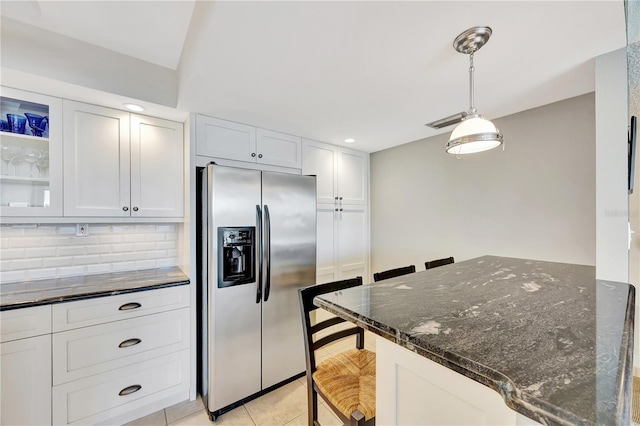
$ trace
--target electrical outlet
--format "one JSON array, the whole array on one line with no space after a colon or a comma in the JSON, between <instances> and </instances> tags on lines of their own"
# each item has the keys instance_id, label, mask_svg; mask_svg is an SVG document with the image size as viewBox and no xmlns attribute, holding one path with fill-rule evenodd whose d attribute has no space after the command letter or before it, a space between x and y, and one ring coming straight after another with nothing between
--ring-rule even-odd
<instances>
[{"instance_id":1,"label":"electrical outlet","mask_svg":"<svg viewBox=\"0 0 640 426\"><path fill-rule=\"evenodd\" d=\"M76 227L76 236L79 237L85 237L89 235L89 225L87 224L77 224Z\"/></svg>"}]
</instances>

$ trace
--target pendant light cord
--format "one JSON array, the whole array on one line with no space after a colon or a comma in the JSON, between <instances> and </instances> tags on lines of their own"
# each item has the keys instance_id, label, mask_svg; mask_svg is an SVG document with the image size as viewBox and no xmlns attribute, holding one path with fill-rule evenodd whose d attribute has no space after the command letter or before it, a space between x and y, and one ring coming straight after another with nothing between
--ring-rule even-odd
<instances>
[{"instance_id":1,"label":"pendant light cord","mask_svg":"<svg viewBox=\"0 0 640 426\"><path fill-rule=\"evenodd\" d=\"M474 53L472 52L469 56L470 61L469 74L469 79L470 85L469 83L470 91L469 95L470 101L470 111L472 114L476 114L476 109L474 105L474 72L475 68L473 63Z\"/></svg>"}]
</instances>

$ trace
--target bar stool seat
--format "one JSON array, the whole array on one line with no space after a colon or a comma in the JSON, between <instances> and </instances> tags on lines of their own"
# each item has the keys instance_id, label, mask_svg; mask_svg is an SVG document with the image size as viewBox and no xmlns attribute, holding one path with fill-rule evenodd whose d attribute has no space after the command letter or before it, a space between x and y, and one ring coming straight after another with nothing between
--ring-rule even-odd
<instances>
[{"instance_id":1,"label":"bar stool seat","mask_svg":"<svg viewBox=\"0 0 640 426\"><path fill-rule=\"evenodd\" d=\"M348 419L354 411L360 411L367 420L375 417L375 406L376 358L374 353L365 349L350 349L324 361L317 366L317 370L313 374L313 380L323 395Z\"/></svg>"}]
</instances>

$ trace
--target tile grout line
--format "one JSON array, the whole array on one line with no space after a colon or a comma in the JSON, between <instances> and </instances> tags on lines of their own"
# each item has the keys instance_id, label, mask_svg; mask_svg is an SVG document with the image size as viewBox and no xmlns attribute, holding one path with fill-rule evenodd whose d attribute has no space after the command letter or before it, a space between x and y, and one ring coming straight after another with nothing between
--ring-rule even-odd
<instances>
[{"instance_id":1,"label":"tile grout line","mask_svg":"<svg viewBox=\"0 0 640 426\"><path fill-rule=\"evenodd\" d=\"M253 417L252 417L251 413L246 406L246 404L243 404L242 406L245 410L249 416L254 426L257 426L257 424Z\"/></svg>"}]
</instances>

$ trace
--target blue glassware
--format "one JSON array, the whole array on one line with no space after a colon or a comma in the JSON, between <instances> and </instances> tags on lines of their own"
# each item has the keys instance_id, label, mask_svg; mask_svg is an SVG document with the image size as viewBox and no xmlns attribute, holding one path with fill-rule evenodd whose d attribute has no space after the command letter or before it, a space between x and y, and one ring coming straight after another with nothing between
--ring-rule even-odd
<instances>
[{"instance_id":1,"label":"blue glassware","mask_svg":"<svg viewBox=\"0 0 640 426\"><path fill-rule=\"evenodd\" d=\"M46 124L45 117L37 114L29 113L24 113L28 121L31 128L31 131L34 136L42 137L43 131ZM42 123L44 122L44 126Z\"/></svg>"},{"instance_id":2,"label":"blue glassware","mask_svg":"<svg viewBox=\"0 0 640 426\"><path fill-rule=\"evenodd\" d=\"M8 123L9 127L9 131L13 133L24 134L27 120L24 116L16 114L7 114Z\"/></svg>"},{"instance_id":3,"label":"blue glassware","mask_svg":"<svg viewBox=\"0 0 640 426\"><path fill-rule=\"evenodd\" d=\"M9 131L9 127L8 122L7 120L0 120L0 131Z\"/></svg>"}]
</instances>

